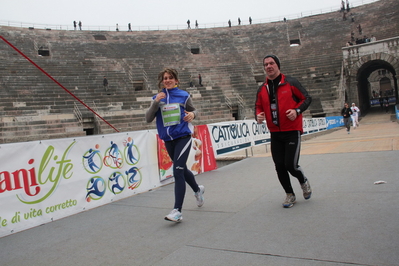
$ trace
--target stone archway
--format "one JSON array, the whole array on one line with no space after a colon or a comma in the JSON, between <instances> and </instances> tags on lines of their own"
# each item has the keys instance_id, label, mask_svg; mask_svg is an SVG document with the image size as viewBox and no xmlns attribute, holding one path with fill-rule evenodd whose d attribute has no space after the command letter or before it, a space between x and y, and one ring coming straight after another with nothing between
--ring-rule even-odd
<instances>
[{"instance_id":1,"label":"stone archway","mask_svg":"<svg viewBox=\"0 0 399 266\"><path fill-rule=\"evenodd\" d=\"M362 56L352 63L351 67L347 66L347 71L348 75L346 78L346 93L347 97L346 101L351 102L356 102L362 110L367 111L372 105L373 93L376 89L375 83L373 87L370 78L371 76L373 82L379 82L382 78L390 79L394 92L392 96L396 98L396 104L398 101L398 88L396 75L397 75L399 68L399 60L395 57L386 53L381 52L379 53L372 53ZM378 84L378 86L378 96L380 89Z\"/></svg>"}]
</instances>

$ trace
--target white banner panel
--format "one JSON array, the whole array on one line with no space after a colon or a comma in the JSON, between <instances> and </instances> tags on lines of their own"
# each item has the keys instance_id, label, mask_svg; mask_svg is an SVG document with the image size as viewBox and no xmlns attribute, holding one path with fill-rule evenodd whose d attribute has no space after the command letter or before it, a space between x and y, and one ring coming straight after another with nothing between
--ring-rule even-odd
<instances>
[{"instance_id":1,"label":"white banner panel","mask_svg":"<svg viewBox=\"0 0 399 266\"><path fill-rule=\"evenodd\" d=\"M154 133L149 131L139 131L135 132L112 134L104 136L94 136L71 139L63 139L0 145L0 158L2 162L0 172L0 237L45 223L89 209L93 208L152 189L161 185L158 177L158 173L156 141Z\"/></svg>"},{"instance_id":2,"label":"white banner panel","mask_svg":"<svg viewBox=\"0 0 399 266\"><path fill-rule=\"evenodd\" d=\"M208 130L212 139L212 145L216 157L248 148L252 146L260 145L270 143L270 133L265 123L259 124L254 120L239 120L220 123L208 124ZM326 118L303 118L303 122L304 134L312 134L327 129Z\"/></svg>"}]
</instances>

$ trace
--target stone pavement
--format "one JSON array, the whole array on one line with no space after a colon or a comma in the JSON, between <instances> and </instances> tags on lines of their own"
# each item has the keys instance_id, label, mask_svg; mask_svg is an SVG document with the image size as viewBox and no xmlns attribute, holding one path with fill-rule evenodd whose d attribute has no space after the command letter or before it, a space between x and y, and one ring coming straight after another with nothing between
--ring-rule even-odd
<instances>
[{"instance_id":1,"label":"stone pavement","mask_svg":"<svg viewBox=\"0 0 399 266\"><path fill-rule=\"evenodd\" d=\"M162 219L173 207L173 185L169 185L50 223L5 237L0 238L0 265L4 266L113 265L274 265L324 266L365 265L399 265L399 206L394 201L399 189L398 141L399 137L399 124L390 121L390 115L371 113L360 121L360 127L348 134L342 129L304 141L300 163L310 181L314 192L310 200L303 200L298 182L292 179L297 196L297 202L293 208L284 209L281 205L285 195L277 179L271 157L266 154L257 153L251 157L197 176L198 182L206 187L204 207L198 208L191 191L187 190L182 222L176 224ZM374 181L384 181L387 183L375 185Z\"/></svg>"},{"instance_id":2,"label":"stone pavement","mask_svg":"<svg viewBox=\"0 0 399 266\"><path fill-rule=\"evenodd\" d=\"M303 138L301 150L301 155L335 153L365 152L368 151L386 151L399 150L399 135L397 122L391 121L393 115L382 112L381 113L379 108L373 108L366 116L361 118L360 125L357 129L351 128L350 134L347 134L346 129L342 127L338 129L329 131L322 134L317 134L305 136ZM269 148L265 149L264 145L259 147L255 148L247 154L253 154L254 157L258 157L271 156ZM241 157L245 156L245 152L241 151L230 157Z\"/></svg>"}]
</instances>

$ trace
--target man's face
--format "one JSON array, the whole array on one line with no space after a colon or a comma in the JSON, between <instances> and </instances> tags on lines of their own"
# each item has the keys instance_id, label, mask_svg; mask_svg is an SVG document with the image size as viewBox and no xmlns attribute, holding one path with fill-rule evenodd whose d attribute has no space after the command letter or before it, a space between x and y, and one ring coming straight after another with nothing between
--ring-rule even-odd
<instances>
[{"instance_id":1,"label":"man's face","mask_svg":"<svg viewBox=\"0 0 399 266\"><path fill-rule=\"evenodd\" d=\"M263 63L264 65L264 69L266 73L268 78L272 80L273 80L278 76L280 75L280 71L277 64L276 63L273 58L269 57L265 58Z\"/></svg>"}]
</instances>

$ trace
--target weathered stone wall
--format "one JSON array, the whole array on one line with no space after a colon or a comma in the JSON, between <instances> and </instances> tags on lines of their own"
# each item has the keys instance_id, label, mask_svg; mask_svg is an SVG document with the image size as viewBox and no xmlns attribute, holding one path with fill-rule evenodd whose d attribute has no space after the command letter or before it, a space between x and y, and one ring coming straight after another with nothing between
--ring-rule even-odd
<instances>
[{"instance_id":1,"label":"weathered stone wall","mask_svg":"<svg viewBox=\"0 0 399 266\"><path fill-rule=\"evenodd\" d=\"M19 49L86 104L92 108L120 131L127 131L154 128L154 124L145 124L144 114L150 103L151 96L157 92L157 75L165 66L179 69L181 88L186 89L193 95L194 101L201 114L195 123L200 124L253 117L253 107L257 88L264 79L262 60L265 55L272 53L280 56L282 73L297 77L313 97L313 102L305 116L322 116L336 114L342 103L340 83L343 63L342 48L351 37L351 32L357 37L375 35L379 40L399 36L399 2L395 0L383 0L351 9L355 22L343 19L340 11L288 21L221 28L166 31L118 32L44 30L0 27L0 34ZM1 118L1 142L13 142L37 139L85 135L84 129L95 129L94 133L110 133L115 131L103 122L97 122L92 113L0 39L0 90L2 101L0 110ZM84 120L80 123L74 114L75 103L78 104ZM109 79L109 90L105 91L102 85L103 75ZM198 73L202 75L204 87L198 86ZM194 78L195 87L189 88L190 76ZM49 56L40 56L39 51L48 51ZM362 35L356 28L360 23L363 29ZM290 46L291 42L300 42L300 46Z\"/></svg>"}]
</instances>

